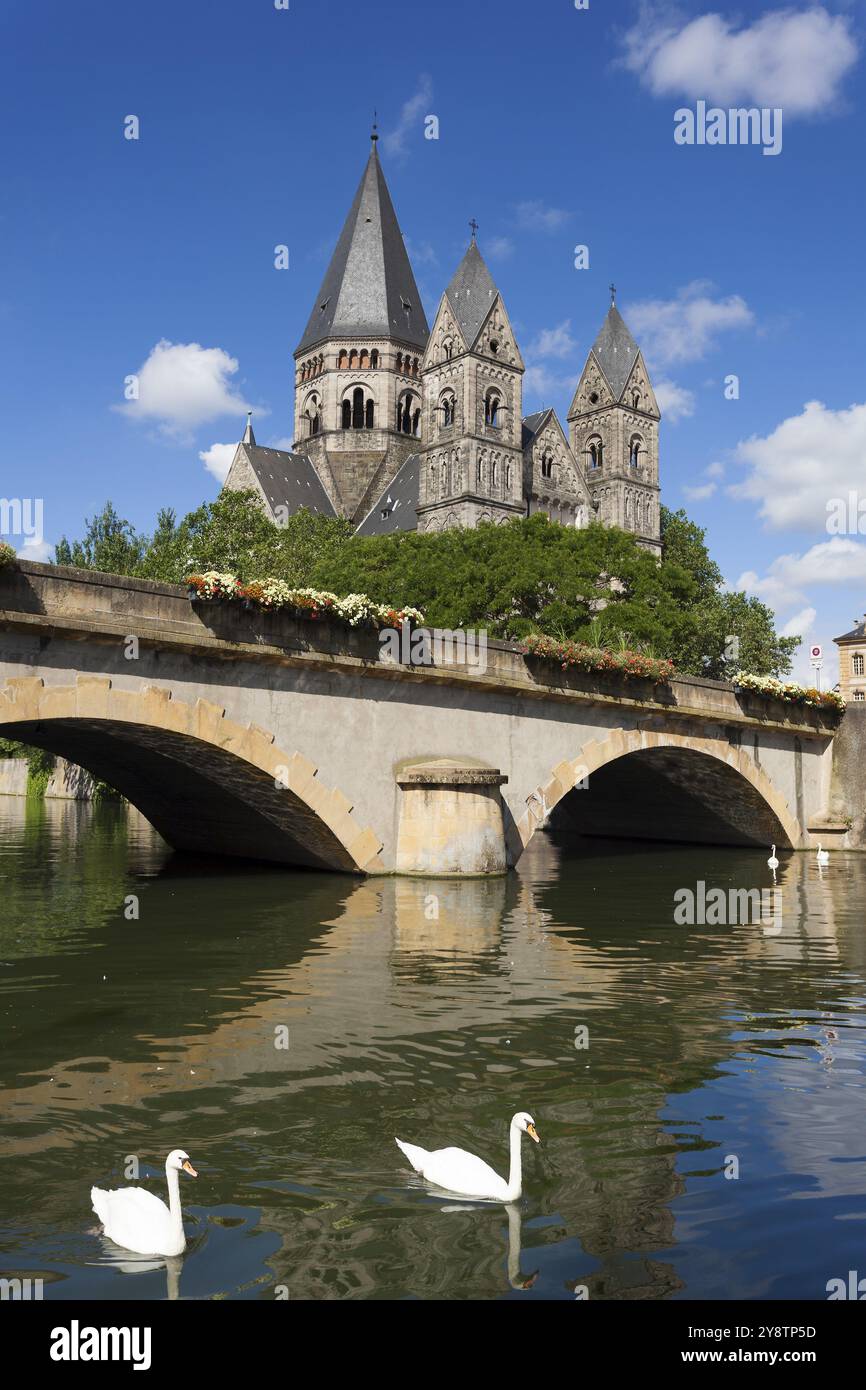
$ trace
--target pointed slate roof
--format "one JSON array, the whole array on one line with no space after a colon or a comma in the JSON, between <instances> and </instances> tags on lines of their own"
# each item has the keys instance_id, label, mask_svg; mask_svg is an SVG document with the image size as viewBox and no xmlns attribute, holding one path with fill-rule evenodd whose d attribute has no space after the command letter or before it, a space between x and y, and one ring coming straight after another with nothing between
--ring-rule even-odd
<instances>
[{"instance_id":1,"label":"pointed slate roof","mask_svg":"<svg viewBox=\"0 0 866 1390\"><path fill-rule=\"evenodd\" d=\"M617 400L622 394L639 351L638 347L614 303L612 303L592 349Z\"/></svg>"},{"instance_id":2,"label":"pointed slate roof","mask_svg":"<svg viewBox=\"0 0 866 1390\"><path fill-rule=\"evenodd\" d=\"M272 510L282 507L291 516L303 507L317 514L333 517L337 514L308 456L244 443L238 447L243 450Z\"/></svg>"},{"instance_id":3,"label":"pointed slate roof","mask_svg":"<svg viewBox=\"0 0 866 1390\"><path fill-rule=\"evenodd\" d=\"M473 346L498 291L476 243L473 239L445 292L469 348Z\"/></svg>"},{"instance_id":4,"label":"pointed slate roof","mask_svg":"<svg viewBox=\"0 0 866 1390\"><path fill-rule=\"evenodd\" d=\"M369 159L297 351L304 351L328 337L395 337L423 349L429 337L429 328L374 142Z\"/></svg>"},{"instance_id":5,"label":"pointed slate roof","mask_svg":"<svg viewBox=\"0 0 866 1390\"><path fill-rule=\"evenodd\" d=\"M252 412L249 411L245 431L241 442L246 445L250 445L256 448L256 441L252 424Z\"/></svg>"},{"instance_id":6,"label":"pointed slate roof","mask_svg":"<svg viewBox=\"0 0 866 1390\"><path fill-rule=\"evenodd\" d=\"M553 412L551 407L547 407L542 410L526 416L522 419L522 444L524 448L538 433L547 419Z\"/></svg>"},{"instance_id":7,"label":"pointed slate roof","mask_svg":"<svg viewBox=\"0 0 866 1390\"><path fill-rule=\"evenodd\" d=\"M381 535L401 531L418 529L416 511L420 496L420 475L421 455L413 454L406 459L394 477L381 494L367 515L356 528L355 536Z\"/></svg>"}]
</instances>

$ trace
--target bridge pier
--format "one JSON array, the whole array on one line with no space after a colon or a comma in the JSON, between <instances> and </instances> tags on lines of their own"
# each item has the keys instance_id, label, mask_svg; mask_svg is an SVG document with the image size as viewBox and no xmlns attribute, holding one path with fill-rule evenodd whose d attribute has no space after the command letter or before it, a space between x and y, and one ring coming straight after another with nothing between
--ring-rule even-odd
<instances>
[{"instance_id":1,"label":"bridge pier","mask_svg":"<svg viewBox=\"0 0 866 1390\"><path fill-rule=\"evenodd\" d=\"M443 758L408 765L398 772L397 783L401 790L395 867L398 874L432 877L498 875L508 871L500 788L508 779L496 769Z\"/></svg>"}]
</instances>

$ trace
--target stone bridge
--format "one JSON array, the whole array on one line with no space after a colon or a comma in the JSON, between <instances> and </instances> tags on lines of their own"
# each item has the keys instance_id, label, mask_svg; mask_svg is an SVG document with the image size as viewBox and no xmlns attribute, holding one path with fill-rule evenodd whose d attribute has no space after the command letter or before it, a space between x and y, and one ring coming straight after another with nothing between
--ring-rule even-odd
<instances>
[{"instance_id":1,"label":"stone bridge","mask_svg":"<svg viewBox=\"0 0 866 1390\"><path fill-rule=\"evenodd\" d=\"M581 834L806 849L821 839L831 847L853 843L833 767L838 716L737 695L729 685L689 677L661 687L568 673L524 656L515 644L489 643L486 671L459 663L452 652L436 666L398 665L380 645L377 634L219 603L192 603L183 588L24 561L0 573L0 735L53 751L115 786L176 849L357 873L494 874L514 865L538 829L551 822Z\"/></svg>"}]
</instances>

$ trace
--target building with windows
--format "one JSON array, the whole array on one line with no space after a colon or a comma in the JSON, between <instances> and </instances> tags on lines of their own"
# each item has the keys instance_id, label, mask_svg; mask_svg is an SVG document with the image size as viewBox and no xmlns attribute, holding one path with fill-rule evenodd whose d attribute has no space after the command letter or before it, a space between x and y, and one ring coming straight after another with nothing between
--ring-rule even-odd
<instances>
[{"instance_id":1,"label":"building with windows","mask_svg":"<svg viewBox=\"0 0 866 1390\"><path fill-rule=\"evenodd\" d=\"M853 703L866 703L866 615L850 632L834 640L839 648L840 672L839 690L846 702Z\"/></svg>"},{"instance_id":2,"label":"building with windows","mask_svg":"<svg viewBox=\"0 0 866 1390\"><path fill-rule=\"evenodd\" d=\"M563 525L583 527L593 518L635 533L641 545L660 553L659 410L643 357L615 305L615 294L578 380L564 428L552 408L523 416L522 384L525 368L505 304L479 249L474 223L470 243L439 303L430 329L379 159L375 130L367 165L296 352L293 450L260 449L249 421L225 482L226 488L253 488L277 522L303 506L352 520L358 534L468 527L542 512Z\"/></svg>"}]
</instances>

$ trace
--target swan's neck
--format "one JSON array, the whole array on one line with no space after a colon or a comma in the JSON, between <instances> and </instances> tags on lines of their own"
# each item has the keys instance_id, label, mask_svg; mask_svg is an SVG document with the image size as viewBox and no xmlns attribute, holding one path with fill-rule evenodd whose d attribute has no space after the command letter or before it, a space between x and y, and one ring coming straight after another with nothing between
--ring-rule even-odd
<instances>
[{"instance_id":1,"label":"swan's neck","mask_svg":"<svg viewBox=\"0 0 866 1390\"><path fill-rule=\"evenodd\" d=\"M179 1188L179 1174L177 1169L172 1168L166 1170L169 1199L169 1209L173 1233L183 1240L183 1228L180 1193Z\"/></svg>"},{"instance_id":2,"label":"swan's neck","mask_svg":"<svg viewBox=\"0 0 866 1390\"><path fill-rule=\"evenodd\" d=\"M514 1201L520 1196L522 1184L522 1150L521 1145L522 1131L514 1124L510 1129L510 1163L508 1183L508 1195L507 1200Z\"/></svg>"}]
</instances>

